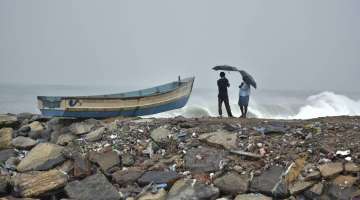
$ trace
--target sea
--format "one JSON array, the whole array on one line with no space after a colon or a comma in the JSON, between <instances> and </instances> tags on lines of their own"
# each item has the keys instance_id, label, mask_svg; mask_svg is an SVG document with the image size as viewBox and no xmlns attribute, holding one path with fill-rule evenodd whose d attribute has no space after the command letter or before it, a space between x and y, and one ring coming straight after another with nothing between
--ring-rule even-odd
<instances>
[{"instance_id":1,"label":"sea","mask_svg":"<svg viewBox=\"0 0 360 200\"><path fill-rule=\"evenodd\" d=\"M257 118L280 119L307 119L319 117L347 115L351 116L360 115L360 92L322 91L277 90L252 89L249 106L249 117ZM15 114L24 112L39 113L36 97L49 95L58 96L72 96L119 93L129 91L125 88L120 86L84 86L64 85L4 84L0 84L0 113L13 113ZM163 118L180 116L189 117L199 117L218 116L217 93L217 88L197 88L195 87L186 106L184 108L161 113L145 117L161 117ZM238 90L235 88L229 90L230 105L234 116L240 116L240 110L237 104L238 100ZM223 112L226 117L226 111L223 105Z\"/></svg>"}]
</instances>

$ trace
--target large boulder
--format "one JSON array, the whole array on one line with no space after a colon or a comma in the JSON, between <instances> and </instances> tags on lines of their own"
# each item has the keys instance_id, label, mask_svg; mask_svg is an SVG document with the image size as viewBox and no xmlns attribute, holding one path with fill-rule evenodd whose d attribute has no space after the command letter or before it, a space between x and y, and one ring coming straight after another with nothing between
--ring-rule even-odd
<instances>
[{"instance_id":1,"label":"large boulder","mask_svg":"<svg viewBox=\"0 0 360 200\"><path fill-rule=\"evenodd\" d=\"M99 173L96 174L88 177L80 181L75 181L68 183L66 187L65 186L65 190L67 194L71 199L84 200L92 199L105 200L116 200L120 199L120 195L117 191L115 187L110 183L109 182L103 174Z\"/></svg>"},{"instance_id":2,"label":"large boulder","mask_svg":"<svg viewBox=\"0 0 360 200\"><path fill-rule=\"evenodd\" d=\"M18 149L24 150L28 150L35 146L37 143L36 141L32 139L27 137L20 136L15 138L12 141L13 148L14 147Z\"/></svg>"},{"instance_id":3,"label":"large boulder","mask_svg":"<svg viewBox=\"0 0 360 200\"><path fill-rule=\"evenodd\" d=\"M194 179L181 179L177 181L176 181L174 185L171 188L166 199L169 200L189 199L196 200L215 200L219 195L219 189L215 187L207 185L203 183L199 182Z\"/></svg>"},{"instance_id":4,"label":"large boulder","mask_svg":"<svg viewBox=\"0 0 360 200\"><path fill-rule=\"evenodd\" d=\"M180 177L176 172L172 171L149 171L147 172L146 172L139 178L137 182L141 185L146 185L152 182L156 184L160 184L165 183L165 184L172 185L176 180L180 178Z\"/></svg>"},{"instance_id":5,"label":"large boulder","mask_svg":"<svg viewBox=\"0 0 360 200\"><path fill-rule=\"evenodd\" d=\"M337 162L335 163L329 163L323 164L318 167L320 172L322 176L322 177L326 178L330 178L335 176L341 173L344 169L343 163Z\"/></svg>"},{"instance_id":6,"label":"large boulder","mask_svg":"<svg viewBox=\"0 0 360 200\"><path fill-rule=\"evenodd\" d=\"M199 136L199 139L202 141L206 142L207 144L219 147L219 146L228 150L235 149L237 148L237 137L235 133L233 133L223 130L218 130L218 131L210 133L206 133Z\"/></svg>"},{"instance_id":7,"label":"large boulder","mask_svg":"<svg viewBox=\"0 0 360 200\"><path fill-rule=\"evenodd\" d=\"M224 162L225 157L226 153L222 150L211 148L194 148L189 150L186 154L184 158L185 162L185 168L193 172L207 172L218 171L220 168L222 162Z\"/></svg>"},{"instance_id":8,"label":"large boulder","mask_svg":"<svg viewBox=\"0 0 360 200\"><path fill-rule=\"evenodd\" d=\"M18 125L19 123L17 117L12 115L4 114L0 114L0 128L7 127L13 127Z\"/></svg>"},{"instance_id":9,"label":"large boulder","mask_svg":"<svg viewBox=\"0 0 360 200\"><path fill-rule=\"evenodd\" d=\"M27 174L17 174L14 179L14 187L15 191L21 195L23 197L38 197L47 193L54 190L64 187L66 184L68 179L66 175L58 170L49 170L51 171L41 172L34 172Z\"/></svg>"},{"instance_id":10,"label":"large boulder","mask_svg":"<svg viewBox=\"0 0 360 200\"><path fill-rule=\"evenodd\" d=\"M11 128L1 128L0 131L0 150L4 149L8 149L12 147L11 140L12 142L13 134L13 129Z\"/></svg>"},{"instance_id":11,"label":"large boulder","mask_svg":"<svg viewBox=\"0 0 360 200\"><path fill-rule=\"evenodd\" d=\"M248 189L249 185L249 180L247 177L239 175L238 173L234 172L228 172L228 173L214 180L214 185L219 188L222 193L231 194L233 195L238 194L246 193Z\"/></svg>"},{"instance_id":12,"label":"large boulder","mask_svg":"<svg viewBox=\"0 0 360 200\"><path fill-rule=\"evenodd\" d=\"M31 150L22 161L21 161L17 167L17 170L21 172L29 171L34 170L39 170L41 171L50 169L59 164L66 160L65 159L62 153L63 149L63 147L54 144L48 143L40 143Z\"/></svg>"}]
</instances>

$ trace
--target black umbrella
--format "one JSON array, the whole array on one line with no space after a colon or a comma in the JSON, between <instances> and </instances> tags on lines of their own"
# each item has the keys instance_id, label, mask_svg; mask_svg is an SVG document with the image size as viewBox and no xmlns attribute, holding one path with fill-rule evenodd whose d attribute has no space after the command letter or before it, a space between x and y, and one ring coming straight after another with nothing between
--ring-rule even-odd
<instances>
[{"instance_id":1,"label":"black umbrella","mask_svg":"<svg viewBox=\"0 0 360 200\"><path fill-rule=\"evenodd\" d=\"M242 76L244 81L248 84L252 86L256 89L257 88L257 84L253 77L248 73L247 72L243 70L239 70L239 71Z\"/></svg>"},{"instance_id":2,"label":"black umbrella","mask_svg":"<svg viewBox=\"0 0 360 200\"><path fill-rule=\"evenodd\" d=\"M217 70L228 71L239 71L243 78L246 83L252 86L256 89L257 87L256 81L255 80L250 74L243 70L240 70L236 67L231 66L227 65L218 65L220 66L216 66L212 68L214 70L219 71Z\"/></svg>"}]
</instances>

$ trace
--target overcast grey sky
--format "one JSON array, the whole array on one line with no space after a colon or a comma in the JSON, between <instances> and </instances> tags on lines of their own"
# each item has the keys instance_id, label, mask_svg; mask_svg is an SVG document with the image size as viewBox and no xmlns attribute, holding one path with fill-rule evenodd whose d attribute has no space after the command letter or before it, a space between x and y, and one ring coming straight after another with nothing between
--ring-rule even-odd
<instances>
[{"instance_id":1,"label":"overcast grey sky","mask_svg":"<svg viewBox=\"0 0 360 200\"><path fill-rule=\"evenodd\" d=\"M360 91L360 1L354 0L301 0L297 1L287 0L250 0L246 1L236 0L217 1L213 0L183 0L179 1L159 0L144 1L128 0L105 1L75 0L50 1L46 0L0 0L0 82L38 83L43 84L127 85L137 87L144 87L176 79L177 75L197 77L196 87L206 88L214 87L218 74L210 69L213 65L226 64L238 66L253 74L261 88L274 89L284 89L347 90ZM233 74L230 78L234 83L239 77Z\"/></svg>"}]
</instances>

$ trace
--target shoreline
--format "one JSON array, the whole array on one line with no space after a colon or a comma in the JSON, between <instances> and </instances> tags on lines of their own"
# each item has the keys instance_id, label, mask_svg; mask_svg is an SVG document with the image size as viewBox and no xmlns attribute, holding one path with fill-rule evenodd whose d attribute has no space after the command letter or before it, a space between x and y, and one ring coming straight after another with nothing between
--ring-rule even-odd
<instances>
[{"instance_id":1,"label":"shoreline","mask_svg":"<svg viewBox=\"0 0 360 200\"><path fill-rule=\"evenodd\" d=\"M218 118L214 117L192 118L177 117L173 118L114 118L101 120L85 119L44 118L38 115L22 113L17 115L0 115L0 157L1 165L0 194L3 199L18 197L40 199L148 199L218 199L317 199L324 198L347 199L360 195L359 179L360 167L360 116L347 116L325 117L304 120L294 119L260 119Z\"/></svg>"}]
</instances>

